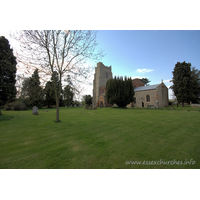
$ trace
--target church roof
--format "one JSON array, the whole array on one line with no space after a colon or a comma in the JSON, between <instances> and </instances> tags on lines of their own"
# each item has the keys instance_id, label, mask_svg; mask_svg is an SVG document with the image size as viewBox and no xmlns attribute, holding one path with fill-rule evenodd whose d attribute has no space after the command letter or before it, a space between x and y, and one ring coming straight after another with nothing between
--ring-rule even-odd
<instances>
[{"instance_id":1,"label":"church roof","mask_svg":"<svg viewBox=\"0 0 200 200\"><path fill-rule=\"evenodd\" d=\"M155 84L155 85L144 86L135 88L134 90L135 92L138 91L151 90L156 89L159 84Z\"/></svg>"}]
</instances>

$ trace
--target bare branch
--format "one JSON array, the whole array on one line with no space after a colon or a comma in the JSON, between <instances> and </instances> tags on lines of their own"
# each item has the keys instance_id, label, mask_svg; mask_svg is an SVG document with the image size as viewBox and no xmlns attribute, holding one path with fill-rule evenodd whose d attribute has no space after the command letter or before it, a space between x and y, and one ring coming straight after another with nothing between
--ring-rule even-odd
<instances>
[{"instance_id":1,"label":"bare branch","mask_svg":"<svg viewBox=\"0 0 200 200\"><path fill-rule=\"evenodd\" d=\"M31 69L37 68L40 74L42 74L41 78L44 83L48 81L48 80L55 71L58 75L59 79L59 88L56 92L57 95L56 100L58 104L60 96L61 91L62 79L65 75L72 75L73 82L78 83L75 90L77 94L81 83L90 75L91 69L87 67L84 67L85 62L90 59L91 60L98 61L104 56L102 51L96 53L95 49L98 44L96 41L96 31L89 31L73 30L69 31L53 30L29 30L25 31L22 31L18 33L13 37L20 42L20 52L17 53L17 57L19 64L19 66L23 66L23 68L27 69L27 73L29 73ZM53 89L57 90L56 87Z\"/></svg>"}]
</instances>

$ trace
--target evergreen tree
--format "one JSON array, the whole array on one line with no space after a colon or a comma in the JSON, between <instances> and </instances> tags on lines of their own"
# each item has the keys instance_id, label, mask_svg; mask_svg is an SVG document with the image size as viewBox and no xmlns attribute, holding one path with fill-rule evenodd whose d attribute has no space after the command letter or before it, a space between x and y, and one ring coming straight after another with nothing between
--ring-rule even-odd
<instances>
[{"instance_id":1,"label":"evergreen tree","mask_svg":"<svg viewBox=\"0 0 200 200\"><path fill-rule=\"evenodd\" d=\"M42 89L40 85L40 82L38 73L38 69L36 69L33 74L31 79L30 84L31 89L30 91L32 106L37 106L41 107L42 103Z\"/></svg>"},{"instance_id":2,"label":"evergreen tree","mask_svg":"<svg viewBox=\"0 0 200 200\"><path fill-rule=\"evenodd\" d=\"M40 85L40 82L38 73L38 69L36 69L32 75L33 76L24 80L21 94L28 106L36 106L40 107L42 106L43 96L42 89Z\"/></svg>"},{"instance_id":3,"label":"evergreen tree","mask_svg":"<svg viewBox=\"0 0 200 200\"><path fill-rule=\"evenodd\" d=\"M191 87L192 92L191 101L194 103L199 103L200 97L200 72L197 68L196 70L195 67L193 67L191 73L192 89Z\"/></svg>"},{"instance_id":4,"label":"evergreen tree","mask_svg":"<svg viewBox=\"0 0 200 200\"><path fill-rule=\"evenodd\" d=\"M21 100L22 98L27 105L28 107L28 90L29 86L30 78L25 78L23 82L22 81L22 86L20 98Z\"/></svg>"},{"instance_id":5,"label":"evergreen tree","mask_svg":"<svg viewBox=\"0 0 200 200\"><path fill-rule=\"evenodd\" d=\"M114 79L111 79L107 81L106 86L106 93L107 101L111 104L115 104L119 107L125 108L130 102L133 102L134 91L131 78L124 77L126 78L123 81L123 77L116 77L115 75Z\"/></svg>"},{"instance_id":6,"label":"evergreen tree","mask_svg":"<svg viewBox=\"0 0 200 200\"><path fill-rule=\"evenodd\" d=\"M56 93L54 92L57 92L59 88L59 81L58 74L57 72L53 72L52 77L51 75L51 80L47 82L45 87L44 89L45 101L45 105L49 106L47 107L49 108L53 106L54 105L56 105ZM60 106L63 105L63 91L61 87L61 91L59 103ZM61 86L62 88L62 83Z\"/></svg>"},{"instance_id":7,"label":"evergreen tree","mask_svg":"<svg viewBox=\"0 0 200 200\"><path fill-rule=\"evenodd\" d=\"M66 85L63 91L64 100L64 104L68 106L69 107L71 105L73 105L74 101L73 102L74 94L75 94L74 91L75 90L71 79L70 75L67 75L67 78L65 80L67 83L67 87Z\"/></svg>"},{"instance_id":8,"label":"evergreen tree","mask_svg":"<svg viewBox=\"0 0 200 200\"><path fill-rule=\"evenodd\" d=\"M15 85L16 81L15 79L16 75L16 67L17 61L16 63L16 58L13 54L13 50L10 47L9 41L3 36L1 36L0 39L0 115L1 113L1 106L5 104L14 100L17 92L16 89Z\"/></svg>"},{"instance_id":9,"label":"evergreen tree","mask_svg":"<svg viewBox=\"0 0 200 200\"><path fill-rule=\"evenodd\" d=\"M91 95L85 95L85 104L91 105L92 103L92 99Z\"/></svg>"},{"instance_id":10,"label":"evergreen tree","mask_svg":"<svg viewBox=\"0 0 200 200\"><path fill-rule=\"evenodd\" d=\"M146 85L144 86L148 86L151 81L147 78L141 78L143 79L138 79L140 80Z\"/></svg>"},{"instance_id":11,"label":"evergreen tree","mask_svg":"<svg viewBox=\"0 0 200 200\"><path fill-rule=\"evenodd\" d=\"M64 104L68 105L66 106L68 107L73 104L73 100L74 94L72 87L69 85L67 85L64 89L63 93L64 97Z\"/></svg>"},{"instance_id":12,"label":"evergreen tree","mask_svg":"<svg viewBox=\"0 0 200 200\"><path fill-rule=\"evenodd\" d=\"M184 102L190 103L191 100L193 95L192 87L193 81L192 83L191 63L187 63L184 61L183 63L177 62L177 64L176 64L173 72L173 76L172 80L173 84L170 88L172 89L179 103L181 102L183 107L184 107Z\"/></svg>"},{"instance_id":13,"label":"evergreen tree","mask_svg":"<svg viewBox=\"0 0 200 200\"><path fill-rule=\"evenodd\" d=\"M56 105L55 91L54 91L53 87L53 83L50 81L49 80L46 84L44 91L45 97L45 105L49 106L47 107L49 108L54 105Z\"/></svg>"}]
</instances>

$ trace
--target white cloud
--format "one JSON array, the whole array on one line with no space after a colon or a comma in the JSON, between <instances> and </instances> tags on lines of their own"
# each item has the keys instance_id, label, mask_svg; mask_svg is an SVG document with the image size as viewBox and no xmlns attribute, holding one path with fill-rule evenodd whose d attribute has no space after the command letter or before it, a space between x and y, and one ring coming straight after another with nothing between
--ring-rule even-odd
<instances>
[{"instance_id":1,"label":"white cloud","mask_svg":"<svg viewBox=\"0 0 200 200\"><path fill-rule=\"evenodd\" d=\"M165 83L173 84L170 82L172 80L170 79L166 79L168 80L163 80L164 84Z\"/></svg>"},{"instance_id":2,"label":"white cloud","mask_svg":"<svg viewBox=\"0 0 200 200\"><path fill-rule=\"evenodd\" d=\"M136 73L137 72L142 73L146 73L154 71L154 69L137 69Z\"/></svg>"}]
</instances>

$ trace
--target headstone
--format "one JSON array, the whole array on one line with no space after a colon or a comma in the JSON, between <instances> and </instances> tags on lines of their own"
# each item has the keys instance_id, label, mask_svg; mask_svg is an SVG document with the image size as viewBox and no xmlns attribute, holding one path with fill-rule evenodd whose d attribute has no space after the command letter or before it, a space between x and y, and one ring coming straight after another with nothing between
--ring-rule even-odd
<instances>
[{"instance_id":1,"label":"headstone","mask_svg":"<svg viewBox=\"0 0 200 200\"><path fill-rule=\"evenodd\" d=\"M76 107L76 103L75 106L73 107Z\"/></svg>"},{"instance_id":2,"label":"headstone","mask_svg":"<svg viewBox=\"0 0 200 200\"><path fill-rule=\"evenodd\" d=\"M173 102L171 102L171 109L173 109Z\"/></svg>"},{"instance_id":3,"label":"headstone","mask_svg":"<svg viewBox=\"0 0 200 200\"><path fill-rule=\"evenodd\" d=\"M159 103L157 99L156 104L156 108L159 108Z\"/></svg>"},{"instance_id":4,"label":"headstone","mask_svg":"<svg viewBox=\"0 0 200 200\"><path fill-rule=\"evenodd\" d=\"M64 106L67 107L67 105Z\"/></svg>"},{"instance_id":5,"label":"headstone","mask_svg":"<svg viewBox=\"0 0 200 200\"><path fill-rule=\"evenodd\" d=\"M37 115L38 115L38 107L34 106L32 109L32 114Z\"/></svg>"}]
</instances>

